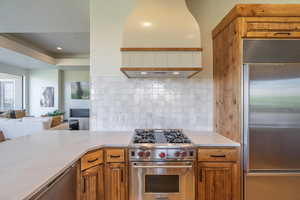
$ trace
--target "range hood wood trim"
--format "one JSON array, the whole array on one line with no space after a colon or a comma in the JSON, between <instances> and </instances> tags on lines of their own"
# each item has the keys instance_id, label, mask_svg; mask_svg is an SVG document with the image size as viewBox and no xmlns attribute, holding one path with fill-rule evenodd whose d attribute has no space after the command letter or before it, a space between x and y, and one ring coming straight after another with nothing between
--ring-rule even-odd
<instances>
[{"instance_id":1,"label":"range hood wood trim","mask_svg":"<svg viewBox=\"0 0 300 200\"><path fill-rule=\"evenodd\" d=\"M120 69L123 74L128 78L132 78L125 72L128 71L138 71L142 72L145 71L149 72L154 71L194 71L194 73L193 73L186 78L191 78L195 76L197 74L203 70L203 68L199 67L121 67Z\"/></svg>"},{"instance_id":2,"label":"range hood wood trim","mask_svg":"<svg viewBox=\"0 0 300 200\"><path fill-rule=\"evenodd\" d=\"M199 51L199 52L204 50L201 48L121 48L120 51Z\"/></svg>"}]
</instances>

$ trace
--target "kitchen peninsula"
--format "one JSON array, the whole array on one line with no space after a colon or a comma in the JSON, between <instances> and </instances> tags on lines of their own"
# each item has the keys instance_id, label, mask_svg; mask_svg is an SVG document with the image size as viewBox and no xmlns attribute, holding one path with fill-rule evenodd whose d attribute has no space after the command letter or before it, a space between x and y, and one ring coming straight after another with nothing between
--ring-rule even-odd
<instances>
[{"instance_id":1,"label":"kitchen peninsula","mask_svg":"<svg viewBox=\"0 0 300 200\"><path fill-rule=\"evenodd\" d=\"M86 153L104 149L120 149L126 151L134 132L75 132L63 131L49 132L46 131L42 133L18 138L1 144L0 147L0 157L7 162L1 162L0 169L1 178L0 183L1 190L0 199L11 200L30 199L50 183L58 177L71 166L77 163ZM211 133L186 131L186 135L190 138L197 148L216 148L225 149L238 148L239 144L232 141L220 135ZM127 160L127 155L125 155L124 162ZM110 200L114 200L119 198L110 198ZM77 190L81 191L80 186ZM122 199L126 199L125 195Z\"/></svg>"}]
</instances>

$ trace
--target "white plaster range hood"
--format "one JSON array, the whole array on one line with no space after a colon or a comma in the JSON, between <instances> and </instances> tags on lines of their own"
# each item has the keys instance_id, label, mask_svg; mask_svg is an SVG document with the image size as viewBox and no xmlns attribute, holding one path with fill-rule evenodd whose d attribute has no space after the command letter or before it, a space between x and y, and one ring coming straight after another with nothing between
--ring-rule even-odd
<instances>
[{"instance_id":1,"label":"white plaster range hood","mask_svg":"<svg viewBox=\"0 0 300 200\"><path fill-rule=\"evenodd\" d=\"M202 49L201 47L199 26L195 19L189 11L186 4L185 0L136 0L136 7L128 18L125 25L123 36L123 41L121 50L122 56L122 65L120 69L128 78L191 78L202 70L201 63L201 55Z\"/></svg>"}]
</instances>

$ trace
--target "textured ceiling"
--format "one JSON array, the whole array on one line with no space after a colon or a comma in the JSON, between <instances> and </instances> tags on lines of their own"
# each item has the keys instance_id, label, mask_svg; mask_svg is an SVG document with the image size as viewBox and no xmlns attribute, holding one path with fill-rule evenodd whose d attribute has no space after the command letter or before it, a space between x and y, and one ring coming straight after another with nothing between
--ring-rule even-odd
<instances>
[{"instance_id":1,"label":"textured ceiling","mask_svg":"<svg viewBox=\"0 0 300 200\"><path fill-rule=\"evenodd\" d=\"M1 21L0 26L0 32L9 33L15 32L19 33L28 32L35 32L39 33L44 32L46 33L51 32L89 32L89 0L0 0L0 17Z\"/></svg>"}]
</instances>

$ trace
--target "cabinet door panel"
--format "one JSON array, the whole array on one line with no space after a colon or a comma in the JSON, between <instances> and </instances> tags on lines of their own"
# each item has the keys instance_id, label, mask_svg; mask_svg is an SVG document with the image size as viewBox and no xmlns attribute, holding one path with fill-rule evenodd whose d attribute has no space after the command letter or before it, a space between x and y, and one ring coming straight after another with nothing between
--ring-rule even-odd
<instances>
[{"instance_id":1,"label":"cabinet door panel","mask_svg":"<svg viewBox=\"0 0 300 200\"><path fill-rule=\"evenodd\" d=\"M126 200L127 198L127 172L126 167L124 163L111 163L106 165L105 170L105 199L108 200Z\"/></svg>"},{"instance_id":2,"label":"cabinet door panel","mask_svg":"<svg viewBox=\"0 0 300 200\"><path fill-rule=\"evenodd\" d=\"M101 164L100 166L96 166L86 170L82 172L81 185L81 192L82 190L81 200L100 200L104 199L104 195L103 182L104 181L103 176L103 167Z\"/></svg>"},{"instance_id":3,"label":"cabinet door panel","mask_svg":"<svg viewBox=\"0 0 300 200\"><path fill-rule=\"evenodd\" d=\"M211 167L208 162L204 166L199 165L198 172L199 179L198 184L198 199L201 200L233 200L234 198L234 176L233 167L234 163L219 163L219 165L216 163L212 163Z\"/></svg>"}]
</instances>

